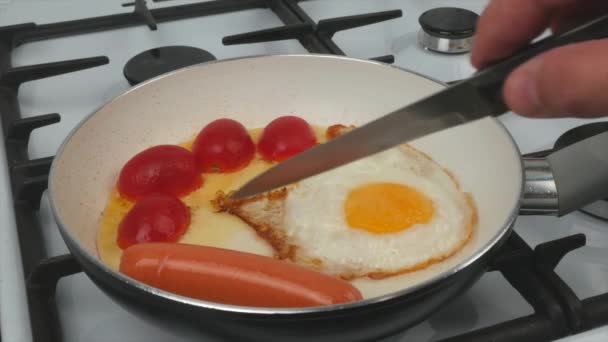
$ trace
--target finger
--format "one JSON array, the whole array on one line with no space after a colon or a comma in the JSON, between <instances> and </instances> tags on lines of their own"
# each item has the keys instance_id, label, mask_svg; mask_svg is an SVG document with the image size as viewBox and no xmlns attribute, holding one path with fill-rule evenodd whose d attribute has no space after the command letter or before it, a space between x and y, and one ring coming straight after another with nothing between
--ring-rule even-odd
<instances>
[{"instance_id":1,"label":"finger","mask_svg":"<svg viewBox=\"0 0 608 342\"><path fill-rule=\"evenodd\" d=\"M608 55L608 39L604 39L569 45L549 51L527 62L512 72L505 82L503 93L506 103L512 111L523 115L535 117L563 117L567 116L590 117L608 115L608 97L605 92L608 87L608 66L606 62Z\"/></svg>"},{"instance_id":2,"label":"finger","mask_svg":"<svg viewBox=\"0 0 608 342\"><path fill-rule=\"evenodd\" d=\"M498 59L505 57L524 46L541 33L548 27L555 11L561 7L569 6L578 0L493 0L482 14L477 24L475 42L472 53L471 60L475 67L480 68ZM583 6L579 0L579 6Z\"/></svg>"}]
</instances>

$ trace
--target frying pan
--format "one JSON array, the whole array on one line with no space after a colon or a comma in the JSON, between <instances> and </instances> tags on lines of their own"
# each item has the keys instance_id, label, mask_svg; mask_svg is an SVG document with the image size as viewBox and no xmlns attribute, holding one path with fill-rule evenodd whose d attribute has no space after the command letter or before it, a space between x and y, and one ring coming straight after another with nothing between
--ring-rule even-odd
<instances>
[{"instance_id":1,"label":"frying pan","mask_svg":"<svg viewBox=\"0 0 608 342\"><path fill-rule=\"evenodd\" d=\"M594 144L605 154L607 137L599 142L586 141L559 151L559 163L544 159L522 161L518 148L506 129L495 118L487 118L421 138L410 143L453 172L464 190L472 194L478 209L479 225L471 241L456 255L422 270L397 277L381 290L375 289L372 280L361 280L358 284L370 297L362 301L347 304L310 308L277 309L233 306L187 298L151 287L121 274L102 263L97 254L95 240L101 213L121 167L135 154L152 145L183 142L212 120L224 117L236 119L247 127L262 127L276 117L288 114L298 115L317 125L362 124L441 89L442 83L403 69L375 62L325 55L292 55L251 57L201 64L163 75L135 87L104 105L80 123L70 134L57 153L50 172L49 195L53 212L62 236L71 252L94 283L125 308L159 325L214 334L230 340L275 341L368 341L394 334L421 321L446 302L469 288L486 270L496 251L507 238L519 213L552 213L561 215L606 195L577 183L572 170L562 161L571 158L583 172L596 168L598 172L606 171L606 163L593 165L588 163L603 161L598 153L580 153ZM564 183L565 193L558 198L551 166L560 168L557 189Z\"/></svg>"}]
</instances>

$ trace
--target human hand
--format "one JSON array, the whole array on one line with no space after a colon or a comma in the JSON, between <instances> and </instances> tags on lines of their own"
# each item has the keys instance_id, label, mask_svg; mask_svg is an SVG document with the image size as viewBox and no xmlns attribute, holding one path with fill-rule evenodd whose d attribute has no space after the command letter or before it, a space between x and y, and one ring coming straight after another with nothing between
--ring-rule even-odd
<instances>
[{"instance_id":1,"label":"human hand","mask_svg":"<svg viewBox=\"0 0 608 342\"><path fill-rule=\"evenodd\" d=\"M608 39L603 39L572 44L551 50L540 55L523 64L511 73L505 82L503 93L506 103L513 112L532 117L562 117L566 116L593 117L608 115ZM479 19L471 60L475 67L481 68L500 58L506 57L526 45L547 28L551 28L553 32L561 32L567 30L608 11L608 1L604 0L492 0Z\"/></svg>"}]
</instances>

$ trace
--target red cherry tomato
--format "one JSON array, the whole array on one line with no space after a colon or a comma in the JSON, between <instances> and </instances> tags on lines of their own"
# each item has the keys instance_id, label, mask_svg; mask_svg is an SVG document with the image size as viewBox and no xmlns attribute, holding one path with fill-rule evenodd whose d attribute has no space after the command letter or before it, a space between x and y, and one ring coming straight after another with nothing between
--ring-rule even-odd
<instances>
[{"instance_id":1,"label":"red cherry tomato","mask_svg":"<svg viewBox=\"0 0 608 342\"><path fill-rule=\"evenodd\" d=\"M266 126L258 143L258 150L264 159L272 161L281 161L300 153L313 146L317 143L315 135L310 125L303 119L293 116L283 116L272 121Z\"/></svg>"},{"instance_id":2,"label":"red cherry tomato","mask_svg":"<svg viewBox=\"0 0 608 342\"><path fill-rule=\"evenodd\" d=\"M243 168L249 164L255 155L255 146L252 140L244 126L235 120L223 118L213 121L203 128L196 138L193 144L193 152L196 157L203 172L214 173L234 172Z\"/></svg>"},{"instance_id":3,"label":"red cherry tomato","mask_svg":"<svg viewBox=\"0 0 608 342\"><path fill-rule=\"evenodd\" d=\"M176 197L159 194L155 194L138 200L128 213L124 217L119 226L117 241L118 246L123 249L135 244L147 242L176 242L185 232L190 223L190 213L188 208Z\"/></svg>"},{"instance_id":4,"label":"red cherry tomato","mask_svg":"<svg viewBox=\"0 0 608 342\"><path fill-rule=\"evenodd\" d=\"M195 157L191 152L181 147L172 145L161 145L144 150L136 155L125 164L120 174L117 186L121 196L134 200L153 193L160 193L178 196L186 195L201 186L202 180Z\"/></svg>"}]
</instances>

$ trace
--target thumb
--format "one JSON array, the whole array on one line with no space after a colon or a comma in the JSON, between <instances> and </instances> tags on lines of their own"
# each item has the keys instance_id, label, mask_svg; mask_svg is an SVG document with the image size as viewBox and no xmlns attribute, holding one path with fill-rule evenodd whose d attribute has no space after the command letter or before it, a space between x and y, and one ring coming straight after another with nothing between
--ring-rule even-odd
<instances>
[{"instance_id":1,"label":"thumb","mask_svg":"<svg viewBox=\"0 0 608 342\"><path fill-rule=\"evenodd\" d=\"M537 117L563 117L567 116L588 117L608 116L608 39L604 39L573 44L555 49L542 54L525 63L512 72L505 82L503 93L506 103L513 112L526 116Z\"/></svg>"}]
</instances>

